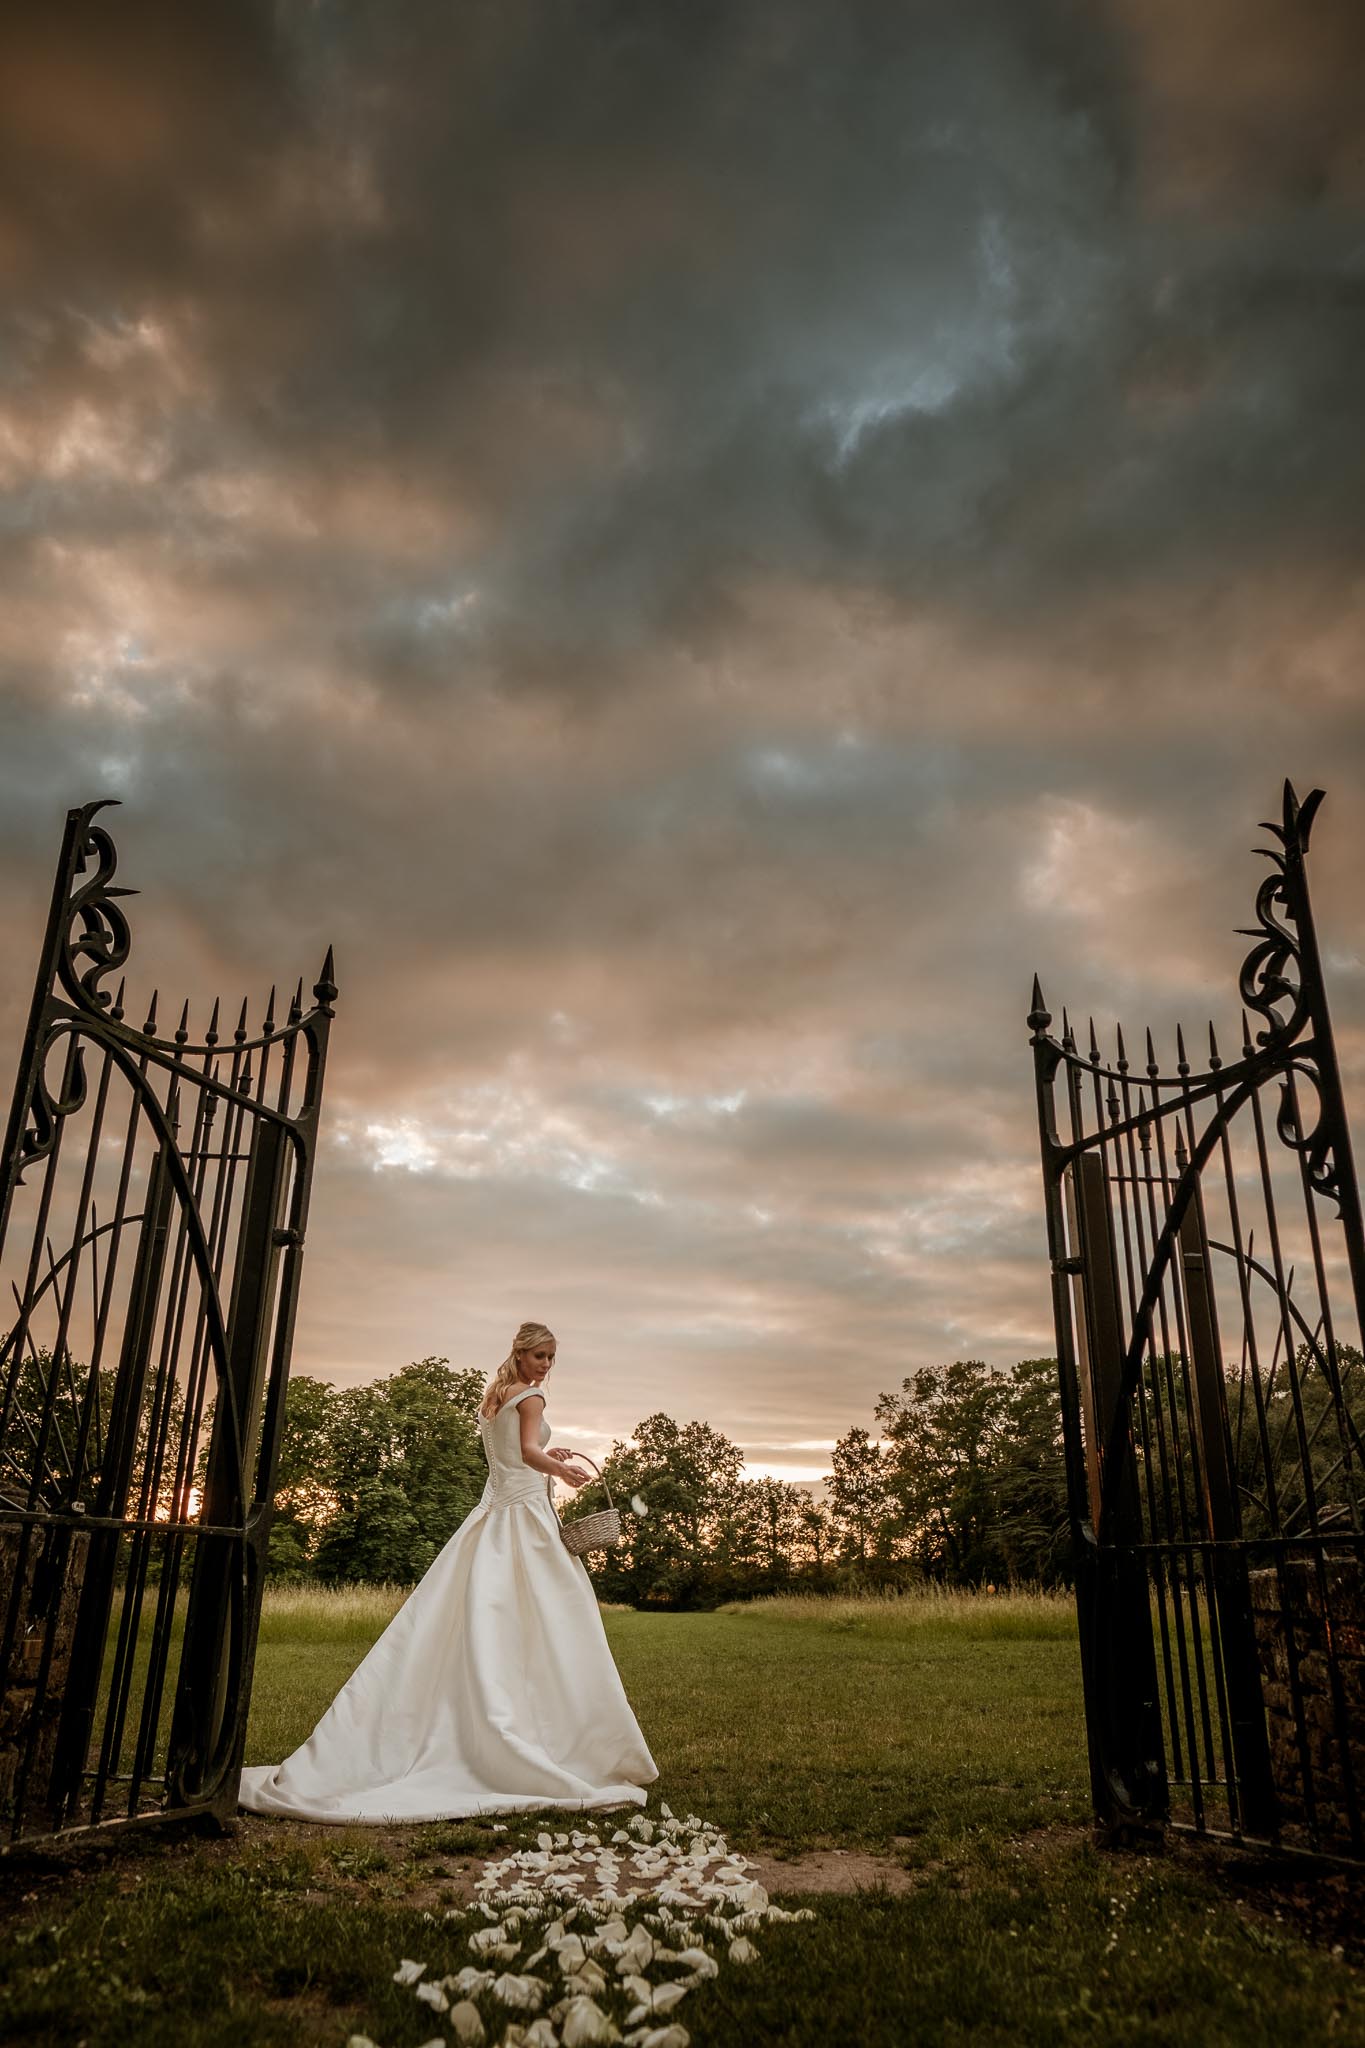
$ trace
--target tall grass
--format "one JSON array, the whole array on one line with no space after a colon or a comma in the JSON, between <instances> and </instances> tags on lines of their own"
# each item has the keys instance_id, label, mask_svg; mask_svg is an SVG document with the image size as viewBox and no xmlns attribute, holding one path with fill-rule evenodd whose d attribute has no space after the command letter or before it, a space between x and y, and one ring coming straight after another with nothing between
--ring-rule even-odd
<instances>
[{"instance_id":1,"label":"tall grass","mask_svg":"<svg viewBox=\"0 0 1365 2048\"><path fill-rule=\"evenodd\" d=\"M1071 1636L1075 1629L1075 1605L1071 1594L1033 1586L1018 1587L997 1593L946 1587L930 1582L909 1589L879 1588L845 1596L800 1592L726 1603L716 1611L725 1615L745 1615L756 1620L805 1622L837 1627L889 1625L896 1630L950 1627L981 1635L1034 1635L1049 1638Z\"/></svg>"},{"instance_id":2,"label":"tall grass","mask_svg":"<svg viewBox=\"0 0 1365 2048\"><path fill-rule=\"evenodd\" d=\"M410 1587L384 1583L331 1586L303 1584L265 1588L262 1607L261 1640L267 1642L300 1640L318 1642L355 1638L373 1639L385 1628L408 1596Z\"/></svg>"}]
</instances>

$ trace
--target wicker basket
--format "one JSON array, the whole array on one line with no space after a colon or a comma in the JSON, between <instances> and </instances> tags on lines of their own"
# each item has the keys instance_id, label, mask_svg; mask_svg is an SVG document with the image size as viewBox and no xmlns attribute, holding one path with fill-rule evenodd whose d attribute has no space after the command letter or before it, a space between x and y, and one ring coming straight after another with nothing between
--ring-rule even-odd
<instances>
[{"instance_id":1,"label":"wicker basket","mask_svg":"<svg viewBox=\"0 0 1365 2048\"><path fill-rule=\"evenodd\" d=\"M612 1504L606 1509L560 1525L561 1539L569 1552L577 1556L592 1550L613 1548L621 1541L620 1513ZM606 1491L609 1505L611 1501L610 1489L598 1466L584 1454L576 1451L574 1455L576 1461L589 1464L598 1474Z\"/></svg>"}]
</instances>

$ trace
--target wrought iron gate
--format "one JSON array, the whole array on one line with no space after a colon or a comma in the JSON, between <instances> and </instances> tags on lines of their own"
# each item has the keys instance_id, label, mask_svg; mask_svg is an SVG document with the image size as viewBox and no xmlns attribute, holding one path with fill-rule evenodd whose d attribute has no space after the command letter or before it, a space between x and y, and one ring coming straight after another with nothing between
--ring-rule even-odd
<instances>
[{"instance_id":1,"label":"wrought iron gate","mask_svg":"<svg viewBox=\"0 0 1365 2048\"><path fill-rule=\"evenodd\" d=\"M94 802L69 813L0 1169L0 1418L0 1847L179 1813L230 1817L236 1805L334 984L330 949L306 1015L301 981L283 1022L275 1023L273 990L258 1035L249 1036L245 1001L230 1034L221 1034L218 1003L199 1042L191 1040L188 1002L169 1036L158 1032L156 995L140 1028L124 1019L124 990L102 986L128 959L131 935L113 881L117 856Z\"/></svg>"},{"instance_id":2,"label":"wrought iron gate","mask_svg":"<svg viewBox=\"0 0 1365 2048\"><path fill-rule=\"evenodd\" d=\"M1320 790L1300 806L1290 785L1256 905L1255 943L1241 970L1241 1052L1226 1060L1210 1024L1206 1064L1195 1066L1178 1031L1174 1071L1161 1069L1150 1034L1134 1062L1119 1031L1112 1059L1101 1053L1092 1022L1082 1051L1064 1014L1060 1042L1036 979L1031 1013L1093 1797L1097 1818L1117 1833L1172 1821L1200 1832L1361 1857L1365 1854L1365 1607L1361 1516L1365 1503L1365 1233L1304 867Z\"/></svg>"}]
</instances>

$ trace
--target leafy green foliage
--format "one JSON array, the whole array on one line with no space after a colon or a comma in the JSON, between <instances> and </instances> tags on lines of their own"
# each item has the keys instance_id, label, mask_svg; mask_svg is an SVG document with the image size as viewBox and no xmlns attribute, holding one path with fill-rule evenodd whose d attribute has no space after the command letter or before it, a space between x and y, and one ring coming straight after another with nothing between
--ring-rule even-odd
<instances>
[{"instance_id":1,"label":"leafy green foliage","mask_svg":"<svg viewBox=\"0 0 1365 2048\"><path fill-rule=\"evenodd\" d=\"M621 1546L586 1559L601 1599L644 1609L708 1609L729 1600L807 1590L835 1593L875 1585L902 1587L925 1577L956 1585L1065 1580L1068 1530L1054 1362L1029 1359L1002 1375L973 1360L920 1371L876 1405L884 1442L855 1425L835 1444L826 1501L776 1477L746 1478L742 1449L710 1424L653 1413L610 1449L602 1469L624 1523ZM415 1583L478 1499L486 1473L475 1421L482 1377L431 1357L367 1386L343 1390L303 1375L290 1382L270 1551L271 1576L328 1582ZM561 1504L569 1521L605 1505L601 1488L590 1486Z\"/></svg>"},{"instance_id":2,"label":"leafy green foliage","mask_svg":"<svg viewBox=\"0 0 1365 2048\"><path fill-rule=\"evenodd\" d=\"M475 1419L484 1381L477 1369L454 1370L445 1358L427 1357L369 1385L342 1390L301 1375L290 1382L277 1479L277 1517L271 1534L270 1567L274 1576L306 1569L323 1582L386 1581L409 1584L420 1578L479 1498L487 1474Z\"/></svg>"}]
</instances>

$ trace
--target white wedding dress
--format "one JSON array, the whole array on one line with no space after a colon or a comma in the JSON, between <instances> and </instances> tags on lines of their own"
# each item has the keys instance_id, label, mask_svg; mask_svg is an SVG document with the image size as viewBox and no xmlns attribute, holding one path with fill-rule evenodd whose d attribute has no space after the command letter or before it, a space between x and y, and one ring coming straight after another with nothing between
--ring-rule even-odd
<instances>
[{"instance_id":1,"label":"white wedding dress","mask_svg":"<svg viewBox=\"0 0 1365 2048\"><path fill-rule=\"evenodd\" d=\"M242 1771L238 1803L253 1811L323 1822L414 1822L546 1808L585 1809L646 1803L645 1787L659 1776L616 1669L588 1572L562 1544L549 1478L522 1462L517 1407L533 1388L511 1394L494 1419L478 1419L490 1473L482 1497L331 1703L307 1740L278 1766L250 1766ZM552 1433L542 1416L541 1448Z\"/></svg>"}]
</instances>

